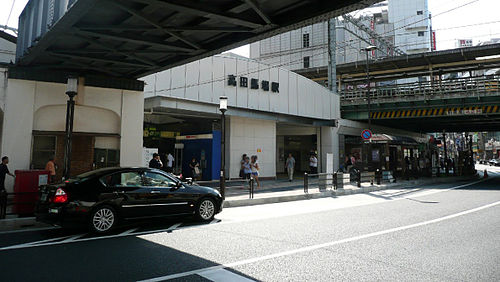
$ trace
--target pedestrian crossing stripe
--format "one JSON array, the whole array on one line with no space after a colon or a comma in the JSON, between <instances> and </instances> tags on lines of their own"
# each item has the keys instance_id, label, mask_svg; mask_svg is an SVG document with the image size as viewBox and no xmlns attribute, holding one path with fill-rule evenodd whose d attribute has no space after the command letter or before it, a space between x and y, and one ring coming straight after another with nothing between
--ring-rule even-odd
<instances>
[{"instance_id":1,"label":"pedestrian crossing stripe","mask_svg":"<svg viewBox=\"0 0 500 282\"><path fill-rule=\"evenodd\" d=\"M422 117L443 116L466 115L494 114L500 114L500 105L490 105L488 106L481 106L459 107L446 107L430 109L417 109L407 110L385 111L371 112L371 118L374 119L402 118L413 117Z\"/></svg>"}]
</instances>

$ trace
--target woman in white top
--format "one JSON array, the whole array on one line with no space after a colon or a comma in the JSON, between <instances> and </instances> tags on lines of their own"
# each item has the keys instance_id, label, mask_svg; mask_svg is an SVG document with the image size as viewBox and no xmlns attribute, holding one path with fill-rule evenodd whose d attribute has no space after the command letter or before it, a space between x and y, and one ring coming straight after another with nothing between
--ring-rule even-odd
<instances>
[{"instance_id":1,"label":"woman in white top","mask_svg":"<svg viewBox=\"0 0 500 282\"><path fill-rule=\"evenodd\" d=\"M257 183L257 187L260 188L260 184L258 176L259 176L259 170L260 168L258 162L258 157L256 156L252 156L251 159L251 168L252 174Z\"/></svg>"}]
</instances>

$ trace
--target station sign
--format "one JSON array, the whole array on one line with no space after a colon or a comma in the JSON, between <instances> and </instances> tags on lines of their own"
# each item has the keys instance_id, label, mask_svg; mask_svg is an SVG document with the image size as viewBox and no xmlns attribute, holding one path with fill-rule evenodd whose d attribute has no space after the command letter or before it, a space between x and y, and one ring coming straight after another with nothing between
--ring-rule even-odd
<instances>
[{"instance_id":1,"label":"station sign","mask_svg":"<svg viewBox=\"0 0 500 282\"><path fill-rule=\"evenodd\" d=\"M266 80L262 80L260 84L260 88L264 91L268 91L270 90L275 93L279 93L279 83L277 82L270 82ZM237 80L235 75L228 75L227 84L229 86L237 86ZM240 87L248 88L248 77L240 76L239 79L239 83ZM259 89L259 80L255 78L251 78L250 81L250 89Z\"/></svg>"}]
</instances>

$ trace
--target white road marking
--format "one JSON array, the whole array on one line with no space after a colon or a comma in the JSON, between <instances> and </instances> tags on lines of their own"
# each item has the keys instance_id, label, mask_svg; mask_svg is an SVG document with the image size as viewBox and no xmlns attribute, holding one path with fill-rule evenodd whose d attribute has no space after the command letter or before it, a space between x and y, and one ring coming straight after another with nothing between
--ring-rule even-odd
<instances>
[{"instance_id":1,"label":"white road marking","mask_svg":"<svg viewBox=\"0 0 500 282\"><path fill-rule=\"evenodd\" d=\"M0 250L4 250L15 249L31 247L36 246L39 244L47 244L45 243L56 241L63 240L72 236L64 236L62 237L54 238L43 240L32 242L25 243L11 246L0 248Z\"/></svg>"},{"instance_id":2,"label":"white road marking","mask_svg":"<svg viewBox=\"0 0 500 282\"><path fill-rule=\"evenodd\" d=\"M384 230L370 233L349 238L324 243L305 247L272 254L220 265L211 267L194 270L160 277L139 281L142 282L154 282L185 277L191 275L200 275L203 273L207 273L214 272L221 269L228 268L233 268L239 266L263 261L292 255L300 253L308 252L332 246L351 242L373 237L397 232L419 227L436 223L451 219L479 211L499 205L500 201L498 201L493 203L446 216L413 224Z\"/></svg>"},{"instance_id":3,"label":"white road marking","mask_svg":"<svg viewBox=\"0 0 500 282\"><path fill-rule=\"evenodd\" d=\"M137 230L139 229L137 228L132 228L132 229L125 231L119 234L120 235L125 236L123 235L128 235L136 231Z\"/></svg>"},{"instance_id":4,"label":"white road marking","mask_svg":"<svg viewBox=\"0 0 500 282\"><path fill-rule=\"evenodd\" d=\"M179 227L182 223L177 223L171 226L167 229L166 228L166 232L171 232Z\"/></svg>"},{"instance_id":5,"label":"white road marking","mask_svg":"<svg viewBox=\"0 0 500 282\"><path fill-rule=\"evenodd\" d=\"M180 230L180 229L197 228L203 228L211 226L211 224L179 227L182 223L177 223L165 229L152 230L133 233L111 235L78 239L64 242L63 241L53 242L54 241L70 237L70 236L34 242L26 243L0 248L0 251L7 250L37 247L79 242L130 236L146 235L156 233L171 232L175 229ZM272 218L276 218L290 216L297 214L302 214L318 212L323 210L317 209L313 211L300 211L290 214L290 210L287 210L287 214L266 213L266 216L259 216L247 219L229 220L223 220L218 224L230 224L253 221ZM417 195L411 195L412 198L434 194L461 188L479 183L489 179L481 179L481 180L449 188L422 192ZM376 202L371 201L369 202L364 202L356 204L352 204L345 206L328 206L325 210L332 210L341 208L352 207L370 204L374 204ZM407 199L407 197L395 197L390 200L393 201ZM286 203L277 203L280 204L290 204L294 202L288 202ZM250 207L242 207L234 209L244 209ZM262 206L275 205L275 204L262 205ZM358 195L365 195L363 194L355 194Z\"/></svg>"},{"instance_id":6,"label":"white road marking","mask_svg":"<svg viewBox=\"0 0 500 282\"><path fill-rule=\"evenodd\" d=\"M214 270L210 270L199 273L197 274L209 280L219 282L251 282L255 281L242 276L230 271L223 269L218 269Z\"/></svg>"},{"instance_id":7,"label":"white road marking","mask_svg":"<svg viewBox=\"0 0 500 282\"><path fill-rule=\"evenodd\" d=\"M66 243L74 241L88 234L86 234L85 232L85 234L81 234L73 236L62 241L60 242L62 243Z\"/></svg>"}]
</instances>

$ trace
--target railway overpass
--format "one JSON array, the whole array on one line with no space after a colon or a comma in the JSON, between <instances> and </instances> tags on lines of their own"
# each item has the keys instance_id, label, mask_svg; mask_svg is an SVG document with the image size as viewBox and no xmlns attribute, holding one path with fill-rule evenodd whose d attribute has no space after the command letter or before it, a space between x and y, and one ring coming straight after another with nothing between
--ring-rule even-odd
<instances>
[{"instance_id":1,"label":"railway overpass","mask_svg":"<svg viewBox=\"0 0 500 282\"><path fill-rule=\"evenodd\" d=\"M370 110L368 106L368 99L366 61L345 64L337 66L337 79L341 96L342 118L367 122L369 111L374 124L395 128L401 128L421 132L439 132L443 130L460 132L467 131L500 131L500 77L496 75L485 75L485 70L500 68L500 44L488 45L402 56L369 62L371 88L370 89ZM409 83L396 84L394 80L427 75L427 79ZM458 78L447 75L456 72L468 73L467 77ZM322 80L321 72L316 72L317 76L309 75L311 79Z\"/></svg>"},{"instance_id":2,"label":"railway overpass","mask_svg":"<svg viewBox=\"0 0 500 282\"><path fill-rule=\"evenodd\" d=\"M19 37L17 49L17 65L31 69L65 72L81 75L90 74L134 79L163 70L178 66L293 29L302 27L369 6L382 0L344 0L340 1L300 0L276 0L270 1L252 0L230 1L128 0L30 0L20 17L19 26Z\"/></svg>"}]
</instances>

